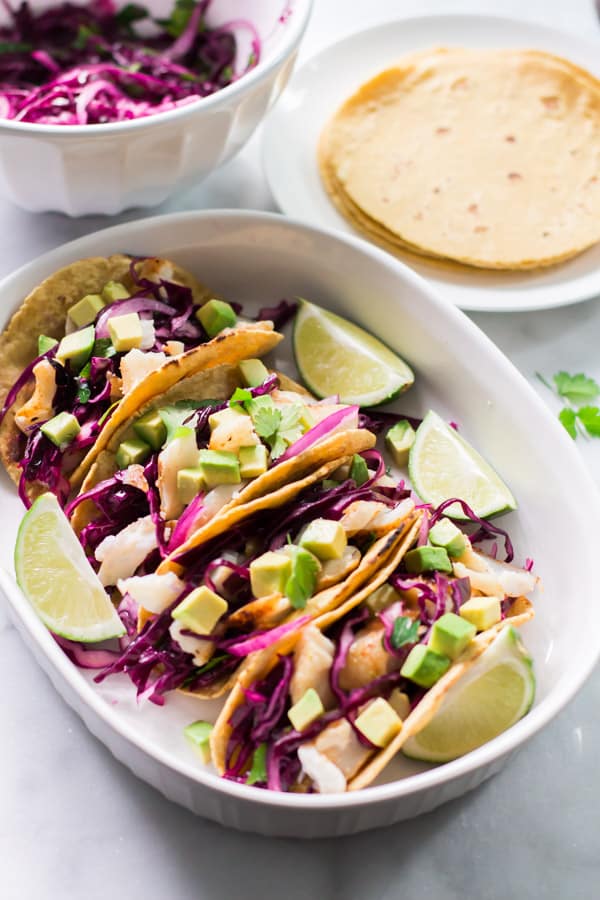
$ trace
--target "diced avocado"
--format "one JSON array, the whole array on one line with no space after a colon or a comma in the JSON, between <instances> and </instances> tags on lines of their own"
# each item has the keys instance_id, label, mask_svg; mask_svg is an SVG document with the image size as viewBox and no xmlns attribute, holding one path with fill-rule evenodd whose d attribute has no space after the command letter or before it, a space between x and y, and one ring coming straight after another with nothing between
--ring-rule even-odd
<instances>
[{"instance_id":1,"label":"diced avocado","mask_svg":"<svg viewBox=\"0 0 600 900\"><path fill-rule=\"evenodd\" d=\"M467 546L467 541L466 537L460 529L449 518L442 518L429 530L429 541L432 545L444 548L449 557L456 558L461 556L464 552Z\"/></svg>"},{"instance_id":2,"label":"diced avocado","mask_svg":"<svg viewBox=\"0 0 600 900\"><path fill-rule=\"evenodd\" d=\"M284 594L287 581L292 573L292 559L284 553L273 551L268 551L249 564L252 594L258 599L276 593Z\"/></svg>"},{"instance_id":3,"label":"diced avocado","mask_svg":"<svg viewBox=\"0 0 600 900\"><path fill-rule=\"evenodd\" d=\"M216 299L211 299L196 310L195 316L201 323L209 338L213 338L225 328L235 326L237 321L237 317L233 309L229 303Z\"/></svg>"},{"instance_id":4,"label":"diced avocado","mask_svg":"<svg viewBox=\"0 0 600 900\"><path fill-rule=\"evenodd\" d=\"M218 428L224 426L233 431L236 426L243 420L248 423L251 419L247 413L236 405L218 411L210 415L208 421L211 433Z\"/></svg>"},{"instance_id":5,"label":"diced avocado","mask_svg":"<svg viewBox=\"0 0 600 900\"><path fill-rule=\"evenodd\" d=\"M183 728L183 733L186 739L205 764L210 763L211 757L209 740L213 727L210 722L199 720Z\"/></svg>"},{"instance_id":6,"label":"diced avocado","mask_svg":"<svg viewBox=\"0 0 600 900\"><path fill-rule=\"evenodd\" d=\"M201 469L197 468L184 468L177 471L177 492L180 499L183 504L188 505L200 493L205 490L205 483L203 474Z\"/></svg>"},{"instance_id":7,"label":"diced avocado","mask_svg":"<svg viewBox=\"0 0 600 900\"><path fill-rule=\"evenodd\" d=\"M350 477L351 463L345 463L334 470L331 474L331 478L337 483L342 483Z\"/></svg>"},{"instance_id":8,"label":"diced avocado","mask_svg":"<svg viewBox=\"0 0 600 900\"><path fill-rule=\"evenodd\" d=\"M119 469L124 469L131 465L144 463L151 455L152 449L146 442L138 438L131 438L122 442L119 446L116 453L116 461Z\"/></svg>"},{"instance_id":9,"label":"diced avocado","mask_svg":"<svg viewBox=\"0 0 600 900\"><path fill-rule=\"evenodd\" d=\"M357 486L360 486L366 482L370 477L366 461L359 454L355 454L351 463L349 477L354 480Z\"/></svg>"},{"instance_id":10,"label":"diced avocado","mask_svg":"<svg viewBox=\"0 0 600 900\"><path fill-rule=\"evenodd\" d=\"M303 731L325 712L324 708L319 695L314 688L308 688L302 696L288 711L288 717L293 727L297 731Z\"/></svg>"},{"instance_id":11,"label":"diced avocado","mask_svg":"<svg viewBox=\"0 0 600 900\"><path fill-rule=\"evenodd\" d=\"M105 284L102 290L102 297L106 303L112 303L116 301L127 299L131 296L127 288L120 282L110 281Z\"/></svg>"},{"instance_id":12,"label":"diced avocado","mask_svg":"<svg viewBox=\"0 0 600 900\"><path fill-rule=\"evenodd\" d=\"M453 571L451 562L445 549L438 547L434 547L427 545L414 548L405 554L403 561L407 571L412 574L418 574L431 571L438 571L450 574Z\"/></svg>"},{"instance_id":13,"label":"diced avocado","mask_svg":"<svg viewBox=\"0 0 600 900\"><path fill-rule=\"evenodd\" d=\"M455 660L460 655L476 634L476 627L465 619L453 613L446 613L434 622L429 638L428 645L432 651Z\"/></svg>"},{"instance_id":14,"label":"diced avocado","mask_svg":"<svg viewBox=\"0 0 600 900\"><path fill-rule=\"evenodd\" d=\"M391 455L394 462L397 466L403 467L407 464L410 449L415 439L415 431L407 420L401 420L388 430L385 440L386 446Z\"/></svg>"},{"instance_id":15,"label":"diced avocado","mask_svg":"<svg viewBox=\"0 0 600 900\"><path fill-rule=\"evenodd\" d=\"M484 597L473 597L467 601L461 606L459 611L462 618L474 625L477 631L484 631L496 624L502 619L501 602L498 597Z\"/></svg>"},{"instance_id":16,"label":"diced avocado","mask_svg":"<svg viewBox=\"0 0 600 900\"><path fill-rule=\"evenodd\" d=\"M41 432L54 444L61 450L65 449L73 440L78 434L80 430L80 426L75 416L70 413L62 412L46 422L41 426Z\"/></svg>"},{"instance_id":17,"label":"diced avocado","mask_svg":"<svg viewBox=\"0 0 600 900\"><path fill-rule=\"evenodd\" d=\"M75 372L81 370L90 357L93 349L95 337L95 330L92 324L80 330L76 331L64 336L60 342L56 354L56 359L64 365L68 360L72 368Z\"/></svg>"},{"instance_id":18,"label":"diced avocado","mask_svg":"<svg viewBox=\"0 0 600 900\"><path fill-rule=\"evenodd\" d=\"M241 479L239 463L237 456L233 453L225 451L199 450L199 467L201 470L208 490L220 484L235 484L240 483Z\"/></svg>"},{"instance_id":19,"label":"diced avocado","mask_svg":"<svg viewBox=\"0 0 600 900\"><path fill-rule=\"evenodd\" d=\"M380 697L369 704L359 715L355 720L354 725L371 743L378 747L386 747L402 728L402 720L391 706L384 698Z\"/></svg>"},{"instance_id":20,"label":"diced avocado","mask_svg":"<svg viewBox=\"0 0 600 900\"><path fill-rule=\"evenodd\" d=\"M388 702L397 715L403 720L407 717L410 712L411 707L410 700L407 694L402 691L398 688L394 688L388 699Z\"/></svg>"},{"instance_id":21,"label":"diced avocado","mask_svg":"<svg viewBox=\"0 0 600 900\"><path fill-rule=\"evenodd\" d=\"M207 635L211 633L218 621L228 609L228 604L224 599L204 585L193 590L182 602L178 604L172 612L172 617L181 623L183 627L201 635Z\"/></svg>"},{"instance_id":22,"label":"diced avocado","mask_svg":"<svg viewBox=\"0 0 600 900\"><path fill-rule=\"evenodd\" d=\"M69 309L68 316L77 328L81 328L94 322L98 313L105 305L103 298L98 294L87 294Z\"/></svg>"},{"instance_id":23,"label":"diced avocado","mask_svg":"<svg viewBox=\"0 0 600 900\"><path fill-rule=\"evenodd\" d=\"M143 339L143 331L141 319L137 312L133 312L118 316L112 316L108 321L108 327L111 340L114 347L117 352L125 352L141 346Z\"/></svg>"},{"instance_id":24,"label":"diced avocado","mask_svg":"<svg viewBox=\"0 0 600 900\"><path fill-rule=\"evenodd\" d=\"M133 428L137 436L150 445L153 450L160 450L167 438L167 430L158 410L152 410L142 416L133 423Z\"/></svg>"},{"instance_id":25,"label":"diced avocado","mask_svg":"<svg viewBox=\"0 0 600 900\"><path fill-rule=\"evenodd\" d=\"M261 444L244 447L240 447L238 454L240 467L240 474L242 479L254 478L266 472L268 468L268 452L266 447Z\"/></svg>"},{"instance_id":26,"label":"diced avocado","mask_svg":"<svg viewBox=\"0 0 600 900\"><path fill-rule=\"evenodd\" d=\"M323 490L326 490L338 487L338 482L330 478L326 478L321 483Z\"/></svg>"},{"instance_id":27,"label":"diced avocado","mask_svg":"<svg viewBox=\"0 0 600 900\"><path fill-rule=\"evenodd\" d=\"M401 675L422 687L430 689L448 669L451 663L450 659L433 651L427 646L423 644L416 644L409 653L401 669Z\"/></svg>"},{"instance_id":28,"label":"diced avocado","mask_svg":"<svg viewBox=\"0 0 600 900\"><path fill-rule=\"evenodd\" d=\"M376 614L400 599L398 592L388 583L384 583L366 598L365 603L370 610Z\"/></svg>"},{"instance_id":29,"label":"diced avocado","mask_svg":"<svg viewBox=\"0 0 600 900\"><path fill-rule=\"evenodd\" d=\"M340 559L347 545L346 533L339 522L322 518L317 518L308 524L304 530L299 540L299 545L308 550L321 560Z\"/></svg>"},{"instance_id":30,"label":"diced avocado","mask_svg":"<svg viewBox=\"0 0 600 900\"><path fill-rule=\"evenodd\" d=\"M58 340L54 338L44 335L38 335L38 355L42 355L52 348L58 344Z\"/></svg>"},{"instance_id":31,"label":"diced avocado","mask_svg":"<svg viewBox=\"0 0 600 900\"><path fill-rule=\"evenodd\" d=\"M260 386L268 378L269 374L268 370L260 359L249 359L240 361L239 368L241 373L247 387L251 388Z\"/></svg>"}]
</instances>

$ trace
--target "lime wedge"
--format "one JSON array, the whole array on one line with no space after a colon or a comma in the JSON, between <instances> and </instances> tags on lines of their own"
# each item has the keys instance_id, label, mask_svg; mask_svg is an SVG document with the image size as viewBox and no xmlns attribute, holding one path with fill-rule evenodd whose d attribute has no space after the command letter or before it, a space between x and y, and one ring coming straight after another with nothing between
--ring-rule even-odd
<instances>
[{"instance_id":1,"label":"lime wedge","mask_svg":"<svg viewBox=\"0 0 600 900\"><path fill-rule=\"evenodd\" d=\"M317 396L321 398L338 394L342 403L355 404L362 406L374 406L390 400L401 392L407 390L414 382L414 375L406 363L376 338L352 323L302 299L295 321L293 336L293 346L296 364L307 387Z\"/></svg>"},{"instance_id":2,"label":"lime wedge","mask_svg":"<svg viewBox=\"0 0 600 900\"><path fill-rule=\"evenodd\" d=\"M122 635L125 629L111 601L97 576L93 570L54 495L47 493L38 498L24 517L19 528L15 550L15 570L19 586L46 626L57 635L73 640L88 643L97 642Z\"/></svg>"},{"instance_id":3,"label":"lime wedge","mask_svg":"<svg viewBox=\"0 0 600 900\"><path fill-rule=\"evenodd\" d=\"M402 751L409 757L431 762L446 762L468 753L492 739L513 725L529 711L535 695L535 680L532 660L525 649L517 632L512 626L507 626L474 663L462 679L449 689L437 713L424 729L406 741Z\"/></svg>"},{"instance_id":4,"label":"lime wedge","mask_svg":"<svg viewBox=\"0 0 600 900\"><path fill-rule=\"evenodd\" d=\"M453 497L463 499L479 517L489 517L517 508L517 503L509 489L494 470L456 430L447 424L435 413L430 410L419 427L409 455L409 473L413 488L422 500L435 506ZM466 518L457 503L447 510L445 514L457 519Z\"/></svg>"}]
</instances>

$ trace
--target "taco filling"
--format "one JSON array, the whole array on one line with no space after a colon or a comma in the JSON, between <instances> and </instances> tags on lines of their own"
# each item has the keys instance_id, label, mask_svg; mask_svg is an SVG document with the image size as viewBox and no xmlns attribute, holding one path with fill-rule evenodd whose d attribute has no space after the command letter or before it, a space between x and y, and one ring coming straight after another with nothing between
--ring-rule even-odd
<instances>
[{"instance_id":1,"label":"taco filling","mask_svg":"<svg viewBox=\"0 0 600 900\"><path fill-rule=\"evenodd\" d=\"M254 785L280 791L331 793L364 786L374 779L410 736L424 727L433 715L432 693L443 696L447 679L454 680L459 666L466 669L504 625L523 622L533 614L525 596L534 590L538 579L529 571L498 560L473 548L469 536L438 511L424 512L416 545L402 554L399 564L380 587L354 596L328 616L323 616L304 626L285 653L264 652L262 660L250 665L216 724L211 739L214 761L225 778L246 782L257 758L263 759L262 778L251 778Z\"/></svg>"},{"instance_id":2,"label":"taco filling","mask_svg":"<svg viewBox=\"0 0 600 900\"><path fill-rule=\"evenodd\" d=\"M84 457L93 460L91 452L103 429L109 429L123 398L143 394L156 372L166 373L167 382L202 367L204 358L193 353L196 347L230 334L231 329L257 328L239 317L240 306L216 299L190 275L166 260L115 257L99 261L82 261L54 275L28 298L0 339L0 353L5 365L6 396L0 415L3 433L1 455L12 477L18 480L20 496L26 504L43 489L53 491L62 503L86 472L78 468ZM47 328L47 333L31 334L30 320ZM91 285L94 292L82 294L77 284ZM104 281L104 274L116 276ZM242 347L236 357L245 356ZM260 329L272 327L265 322Z\"/></svg>"}]
</instances>

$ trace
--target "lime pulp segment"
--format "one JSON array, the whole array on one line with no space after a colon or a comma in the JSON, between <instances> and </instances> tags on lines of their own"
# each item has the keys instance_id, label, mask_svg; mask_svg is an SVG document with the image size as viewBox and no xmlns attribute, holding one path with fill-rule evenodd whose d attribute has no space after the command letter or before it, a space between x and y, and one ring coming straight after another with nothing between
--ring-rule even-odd
<instances>
[{"instance_id":1,"label":"lime pulp segment","mask_svg":"<svg viewBox=\"0 0 600 900\"><path fill-rule=\"evenodd\" d=\"M338 394L341 402L363 406L374 406L390 400L399 393L409 388L414 383L414 376L408 365L379 340L354 324L303 299L294 324L293 347L297 366L306 385L313 393L322 398Z\"/></svg>"},{"instance_id":2,"label":"lime pulp segment","mask_svg":"<svg viewBox=\"0 0 600 900\"><path fill-rule=\"evenodd\" d=\"M124 627L111 601L85 555L54 495L44 493L33 505L24 517L19 529L15 551L15 570L19 586L46 626L57 635L76 641L93 643L124 634Z\"/></svg>"}]
</instances>

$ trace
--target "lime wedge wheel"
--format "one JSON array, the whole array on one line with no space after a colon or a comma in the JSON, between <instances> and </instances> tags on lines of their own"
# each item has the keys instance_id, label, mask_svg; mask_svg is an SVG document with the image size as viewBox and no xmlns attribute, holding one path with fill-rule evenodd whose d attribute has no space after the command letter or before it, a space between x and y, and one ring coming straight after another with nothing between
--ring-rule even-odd
<instances>
[{"instance_id":1,"label":"lime wedge wheel","mask_svg":"<svg viewBox=\"0 0 600 900\"><path fill-rule=\"evenodd\" d=\"M437 713L424 729L406 741L402 751L409 757L430 762L447 762L478 748L512 726L529 711L535 697L535 680L532 660L525 649L517 632L512 626L506 626L461 679L448 691Z\"/></svg>"},{"instance_id":2,"label":"lime wedge wheel","mask_svg":"<svg viewBox=\"0 0 600 900\"><path fill-rule=\"evenodd\" d=\"M388 401L414 384L414 374L406 363L380 341L356 325L305 300L301 300L294 327L293 346L296 363L302 378L309 389L317 396L322 398L338 394L342 403L355 404L362 406L374 406Z\"/></svg>"},{"instance_id":3,"label":"lime wedge wheel","mask_svg":"<svg viewBox=\"0 0 600 900\"><path fill-rule=\"evenodd\" d=\"M57 635L79 642L93 643L122 635L125 629L110 599L88 560L55 496L48 493L38 498L24 517L19 528L15 550L15 570L19 586L46 626Z\"/></svg>"},{"instance_id":4,"label":"lime wedge wheel","mask_svg":"<svg viewBox=\"0 0 600 900\"><path fill-rule=\"evenodd\" d=\"M409 458L409 474L413 488L421 499L435 507L453 497L463 499L479 517L491 517L517 508L517 503L510 490L495 471L463 437L434 412L430 411L417 430L415 440L411 448ZM466 518L457 503L447 510L445 514L457 519Z\"/></svg>"}]
</instances>

